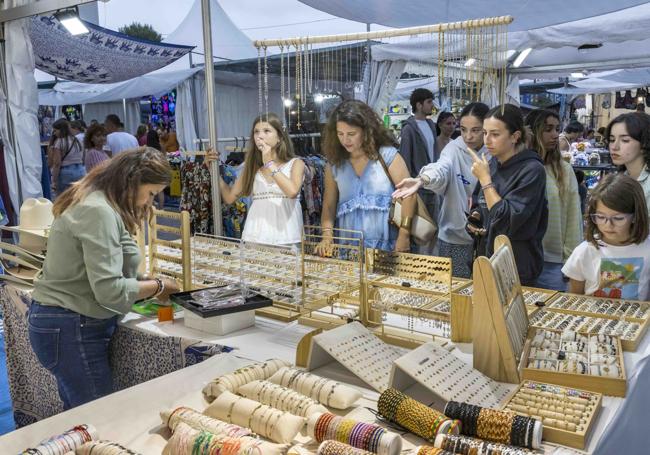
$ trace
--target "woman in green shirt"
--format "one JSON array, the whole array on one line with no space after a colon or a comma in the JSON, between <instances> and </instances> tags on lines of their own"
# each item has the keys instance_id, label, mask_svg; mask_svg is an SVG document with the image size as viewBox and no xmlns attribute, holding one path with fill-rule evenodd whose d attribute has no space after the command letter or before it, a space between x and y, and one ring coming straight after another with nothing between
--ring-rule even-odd
<instances>
[{"instance_id":1,"label":"woman in green shirt","mask_svg":"<svg viewBox=\"0 0 650 455\"><path fill-rule=\"evenodd\" d=\"M137 228L150 212L155 195L164 189L170 182L171 170L165 156L155 149L141 148L124 152L94 168L88 175L57 198L53 210L55 219L50 230L47 253L42 271L36 279L28 320L30 343L41 364L55 376L60 396L66 410L103 396L112 392L112 378L108 358L108 346L117 323L117 316L128 312L135 300L153 297L163 300L180 289L175 281L167 278L137 278L137 270L141 260L139 249L133 237Z\"/></svg>"}]
</instances>

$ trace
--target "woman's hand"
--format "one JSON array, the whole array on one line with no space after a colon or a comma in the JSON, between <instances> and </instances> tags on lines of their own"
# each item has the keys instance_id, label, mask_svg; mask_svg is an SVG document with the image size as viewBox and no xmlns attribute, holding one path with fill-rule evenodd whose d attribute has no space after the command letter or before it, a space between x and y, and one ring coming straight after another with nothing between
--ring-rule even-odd
<instances>
[{"instance_id":1,"label":"woman's hand","mask_svg":"<svg viewBox=\"0 0 650 455\"><path fill-rule=\"evenodd\" d=\"M477 177L482 187L491 183L491 178L489 166L489 163L485 155L479 157L475 151L468 147L467 149L473 159L473 163L471 167L471 171L474 176Z\"/></svg>"},{"instance_id":2,"label":"woman's hand","mask_svg":"<svg viewBox=\"0 0 650 455\"><path fill-rule=\"evenodd\" d=\"M408 197L416 193L423 185L423 181L419 178L406 178L396 185L396 189L392 195L393 199L399 199Z\"/></svg>"},{"instance_id":3,"label":"woman's hand","mask_svg":"<svg viewBox=\"0 0 650 455\"><path fill-rule=\"evenodd\" d=\"M259 140L256 144L258 148L261 152L264 165L268 164L268 162L272 160L273 150L273 148L268 144L262 140Z\"/></svg>"},{"instance_id":4,"label":"woman's hand","mask_svg":"<svg viewBox=\"0 0 650 455\"><path fill-rule=\"evenodd\" d=\"M396 242L395 247L395 252L410 252L410 235L405 229L400 229Z\"/></svg>"},{"instance_id":5,"label":"woman's hand","mask_svg":"<svg viewBox=\"0 0 650 455\"><path fill-rule=\"evenodd\" d=\"M164 286L164 290L161 294L157 296L157 299L163 302L169 301L169 296L176 293L180 291L180 288L176 280L170 278L161 278Z\"/></svg>"},{"instance_id":6,"label":"woman's hand","mask_svg":"<svg viewBox=\"0 0 650 455\"><path fill-rule=\"evenodd\" d=\"M219 161L220 159L220 153L219 151L212 148L207 149L206 157L206 161L208 164L213 161Z\"/></svg>"},{"instance_id":7,"label":"woman's hand","mask_svg":"<svg viewBox=\"0 0 650 455\"><path fill-rule=\"evenodd\" d=\"M322 257L332 257L334 250L334 245L333 240L331 236L323 236L322 240L315 246L314 253Z\"/></svg>"}]
</instances>

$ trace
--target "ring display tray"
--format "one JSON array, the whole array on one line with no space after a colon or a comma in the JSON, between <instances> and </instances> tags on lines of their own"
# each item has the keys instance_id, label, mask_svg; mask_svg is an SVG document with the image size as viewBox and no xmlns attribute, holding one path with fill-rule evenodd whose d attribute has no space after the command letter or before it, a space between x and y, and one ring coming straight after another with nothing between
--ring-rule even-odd
<instances>
[{"instance_id":1,"label":"ring display tray","mask_svg":"<svg viewBox=\"0 0 650 455\"><path fill-rule=\"evenodd\" d=\"M601 409L602 397L600 393L590 392L527 380L521 383L505 404L503 408L525 416L532 416L542 420L544 426L543 431L543 440L579 449L584 449L591 431Z\"/></svg>"},{"instance_id":2,"label":"ring display tray","mask_svg":"<svg viewBox=\"0 0 650 455\"><path fill-rule=\"evenodd\" d=\"M540 309L531 315L531 323L534 327L553 329L565 329L587 334L605 334L619 337L624 351L636 351L646 332L650 317L650 303L640 301L617 299L562 293L558 293Z\"/></svg>"}]
</instances>

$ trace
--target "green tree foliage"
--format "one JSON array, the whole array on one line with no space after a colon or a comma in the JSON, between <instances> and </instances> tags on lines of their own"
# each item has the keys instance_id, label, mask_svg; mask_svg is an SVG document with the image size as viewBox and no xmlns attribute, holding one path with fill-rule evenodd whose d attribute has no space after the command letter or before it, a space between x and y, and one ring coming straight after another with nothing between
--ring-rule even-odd
<instances>
[{"instance_id":1,"label":"green tree foliage","mask_svg":"<svg viewBox=\"0 0 650 455\"><path fill-rule=\"evenodd\" d=\"M118 31L121 33L131 36L131 37L143 39L155 42L162 42L162 35L155 30L151 25L147 24L142 24L138 22L134 22L131 24L126 26L120 27Z\"/></svg>"}]
</instances>

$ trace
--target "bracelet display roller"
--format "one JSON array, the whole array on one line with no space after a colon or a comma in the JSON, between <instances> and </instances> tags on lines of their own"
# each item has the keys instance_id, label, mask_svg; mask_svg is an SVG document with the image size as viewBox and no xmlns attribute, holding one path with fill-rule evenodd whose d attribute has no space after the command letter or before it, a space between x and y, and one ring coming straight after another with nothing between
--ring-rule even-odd
<instances>
[{"instance_id":1,"label":"bracelet display roller","mask_svg":"<svg viewBox=\"0 0 650 455\"><path fill-rule=\"evenodd\" d=\"M383 428L375 424L362 422L328 413L312 415L307 424L307 434L319 443L328 440L334 440L368 452L380 455L398 455L402 449L402 438L397 434L388 432Z\"/></svg>"},{"instance_id":2,"label":"bracelet display roller","mask_svg":"<svg viewBox=\"0 0 650 455\"><path fill-rule=\"evenodd\" d=\"M78 448L87 442L98 439L97 429L90 425L79 425L59 435L56 435L41 442L37 447L27 449L22 452L23 455L29 454L38 455L63 455Z\"/></svg>"},{"instance_id":3,"label":"bracelet display roller","mask_svg":"<svg viewBox=\"0 0 650 455\"><path fill-rule=\"evenodd\" d=\"M389 388L380 395L377 408L380 415L390 421L398 424L415 434L433 443L437 434L442 433L458 434L460 425L460 421L449 419L443 414L409 397L395 389Z\"/></svg>"},{"instance_id":4,"label":"bracelet display roller","mask_svg":"<svg viewBox=\"0 0 650 455\"><path fill-rule=\"evenodd\" d=\"M449 401L445 407L444 414L451 418L457 419L462 422L461 433L467 436L473 436L496 443L536 449L541 446L542 432L542 423L538 420L528 417L520 416L510 411L501 411L459 402Z\"/></svg>"}]
</instances>

